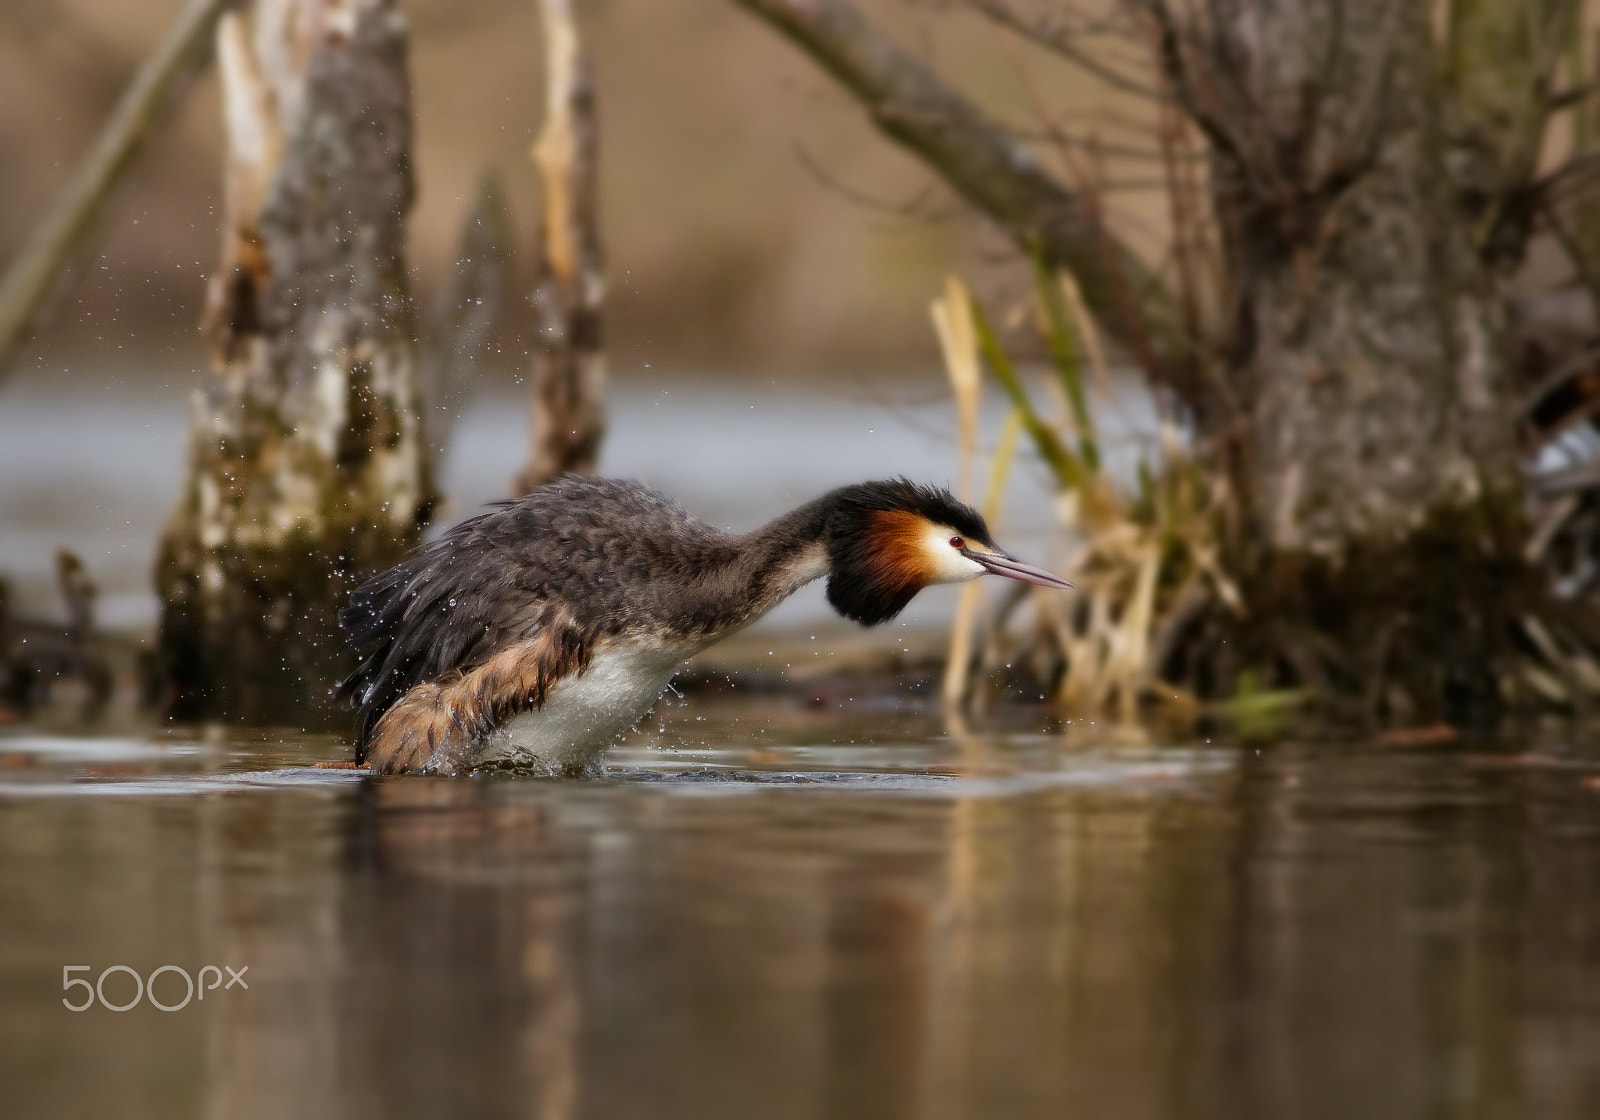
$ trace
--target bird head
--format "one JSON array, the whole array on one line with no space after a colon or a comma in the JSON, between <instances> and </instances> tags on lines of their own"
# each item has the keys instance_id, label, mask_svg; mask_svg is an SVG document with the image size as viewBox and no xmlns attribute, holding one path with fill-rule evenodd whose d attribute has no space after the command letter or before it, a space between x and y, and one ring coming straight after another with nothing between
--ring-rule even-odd
<instances>
[{"instance_id":1,"label":"bird head","mask_svg":"<svg viewBox=\"0 0 1600 1120\"><path fill-rule=\"evenodd\" d=\"M823 500L828 506L824 538L830 566L826 598L843 615L870 627L895 617L920 590L931 584L965 582L987 573L1046 587L1071 588L1070 582L1009 556L995 544L981 515L945 490L922 486L903 479L863 483L838 490Z\"/></svg>"}]
</instances>

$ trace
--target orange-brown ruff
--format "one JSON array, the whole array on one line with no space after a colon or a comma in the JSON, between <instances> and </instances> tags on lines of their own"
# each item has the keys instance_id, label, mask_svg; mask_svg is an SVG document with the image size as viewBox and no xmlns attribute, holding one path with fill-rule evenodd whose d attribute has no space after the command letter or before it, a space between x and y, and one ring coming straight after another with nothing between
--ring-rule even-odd
<instances>
[{"instance_id":1,"label":"orange-brown ruff","mask_svg":"<svg viewBox=\"0 0 1600 1120\"><path fill-rule=\"evenodd\" d=\"M935 581L933 565L924 544L928 522L922 515L905 510L873 511L868 518L870 529L866 537L867 562L873 570L872 582L887 591L893 598L908 601L922 588Z\"/></svg>"},{"instance_id":2,"label":"orange-brown ruff","mask_svg":"<svg viewBox=\"0 0 1600 1120\"><path fill-rule=\"evenodd\" d=\"M967 579L986 571L1060 587L1065 581L1012 560L994 546L980 516L945 492L899 480L858 484L831 492L746 535L729 535L695 518L666 495L632 481L566 477L451 528L442 538L358 589L339 619L362 662L338 690L360 710L356 757L376 771L452 772L496 763L552 774L600 773L602 752L651 708L683 660L759 617L807 582L826 576L828 601L842 614L869 626L894 617L924 585Z\"/></svg>"}]
</instances>

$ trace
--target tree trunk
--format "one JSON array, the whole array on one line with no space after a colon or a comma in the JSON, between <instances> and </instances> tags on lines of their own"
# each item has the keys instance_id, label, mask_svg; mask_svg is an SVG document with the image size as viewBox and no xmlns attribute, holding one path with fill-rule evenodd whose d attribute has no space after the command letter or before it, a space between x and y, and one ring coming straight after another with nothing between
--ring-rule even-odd
<instances>
[{"instance_id":1,"label":"tree trunk","mask_svg":"<svg viewBox=\"0 0 1600 1120\"><path fill-rule=\"evenodd\" d=\"M1521 608L1521 500L1504 302L1489 265L1471 241L1476 224L1452 178L1436 47L1422 0L1291 0L1267 5L1211 0L1207 27L1178 27L1162 15L1168 76L1211 143L1215 202L1234 288L1227 376L1242 412L1235 427L1201 433L1231 456L1247 529L1234 563L1252 578L1257 654L1285 658L1286 675L1302 683L1337 684L1396 716L1443 714L1455 701L1492 702L1514 612Z\"/></svg>"},{"instance_id":2,"label":"tree trunk","mask_svg":"<svg viewBox=\"0 0 1600 1120\"><path fill-rule=\"evenodd\" d=\"M1239 103L1212 132L1217 200L1239 317L1233 332L1235 398L1250 403L1243 448L1251 516L1260 538L1273 550L1336 557L1357 544L1402 540L1443 511L1515 506L1518 492L1503 301L1470 238L1471 226L1450 179L1426 5L1375 0L1310 0L1272 5L1241 5L1218 0L1210 47L1214 88L1226 72Z\"/></svg>"},{"instance_id":3,"label":"tree trunk","mask_svg":"<svg viewBox=\"0 0 1600 1120\"><path fill-rule=\"evenodd\" d=\"M537 332L530 387L532 440L529 462L513 486L524 493L568 472L593 473L604 431L603 392L605 366L601 335L605 287L598 230L597 146L593 83L569 0L540 0L546 55L546 118L532 154L540 173L544 201L532 302Z\"/></svg>"},{"instance_id":4,"label":"tree trunk","mask_svg":"<svg viewBox=\"0 0 1600 1120\"><path fill-rule=\"evenodd\" d=\"M405 23L386 0L257 0L253 21L227 16L217 33L227 132L223 261L211 281L206 318L217 378L195 402L191 453L184 493L165 533L156 575L163 602L160 643L174 713L264 721L298 718L319 706L348 666L334 618L345 592L366 575L391 565L416 544L434 498L416 393L412 314L403 259L403 219L412 197Z\"/></svg>"}]
</instances>

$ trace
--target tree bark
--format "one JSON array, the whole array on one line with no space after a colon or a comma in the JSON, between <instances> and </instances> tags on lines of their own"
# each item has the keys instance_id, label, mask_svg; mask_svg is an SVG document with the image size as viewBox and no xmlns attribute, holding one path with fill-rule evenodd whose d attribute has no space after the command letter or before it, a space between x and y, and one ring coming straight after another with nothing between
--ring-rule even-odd
<instances>
[{"instance_id":1,"label":"tree bark","mask_svg":"<svg viewBox=\"0 0 1600 1120\"><path fill-rule=\"evenodd\" d=\"M434 499L418 405L411 307L403 258L404 216L411 202L410 119L405 24L387 0L257 0L252 21L230 14L218 28L227 138L223 260L210 285L206 319L217 377L196 399L186 488L164 536L156 575L163 602L160 644L176 715L219 715L258 722L298 718L324 704L329 688L348 668L334 618L345 592L363 577L394 563L416 544Z\"/></svg>"},{"instance_id":2,"label":"tree bark","mask_svg":"<svg viewBox=\"0 0 1600 1120\"><path fill-rule=\"evenodd\" d=\"M1402 541L1432 517L1486 506L1502 512L1517 509L1519 494L1504 301L1471 236L1473 224L1451 177L1435 46L1422 0L1315 0L1259 6L1212 0L1207 24L1180 29L1163 16L1173 85L1212 141L1216 209L1234 287L1231 374L1235 397L1250 404L1243 442L1245 495L1258 538L1272 550L1338 558L1352 548Z\"/></svg>"},{"instance_id":3,"label":"tree bark","mask_svg":"<svg viewBox=\"0 0 1600 1120\"><path fill-rule=\"evenodd\" d=\"M531 299L538 333L530 383L531 450L528 464L513 485L524 493L568 472L593 473L604 432L603 392L605 367L601 333L605 285L598 225L597 140L593 83L569 0L540 0L546 54L546 100L544 125L532 152L544 190L535 285Z\"/></svg>"},{"instance_id":4,"label":"tree bark","mask_svg":"<svg viewBox=\"0 0 1600 1120\"><path fill-rule=\"evenodd\" d=\"M1237 666L1360 700L1368 711L1388 719L1474 719L1513 693L1514 624L1538 600L1537 581L1522 559L1524 527L1506 304L1489 254L1474 240L1482 210L1455 178L1447 96L1428 4L1420 0L1301 0L1263 5L1209 0L1202 14L1185 23L1159 0L1150 4L1171 89L1210 141L1214 201L1235 308L1227 373L1233 398L1246 404L1237 430L1203 433L1230 459L1244 516L1230 562L1247 585L1252 617L1234 632Z\"/></svg>"}]
</instances>

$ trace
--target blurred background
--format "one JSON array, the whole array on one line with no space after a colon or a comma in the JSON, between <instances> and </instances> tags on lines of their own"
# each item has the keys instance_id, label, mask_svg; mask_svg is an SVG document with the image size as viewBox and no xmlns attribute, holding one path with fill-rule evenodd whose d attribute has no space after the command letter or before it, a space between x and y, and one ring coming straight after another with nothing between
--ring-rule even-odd
<instances>
[{"instance_id":1,"label":"blurred background","mask_svg":"<svg viewBox=\"0 0 1600 1120\"><path fill-rule=\"evenodd\" d=\"M950 481L956 425L927 308L948 274L960 273L988 294L1019 295L1031 282L1013 247L926 170L875 133L865 115L808 59L745 13L720 0L600 0L579 9L598 88L601 216L609 285L605 332L613 427L602 468L663 484L703 516L745 528L829 485L882 473ZM189 394L209 377L200 325L207 276L219 266L222 169L221 94L215 66L207 67L119 184L0 392L0 562L16 608L43 618L63 616L52 559L59 545L76 551L99 582L102 626L148 630L156 615L150 572L160 526L180 490ZM515 255L504 315L442 464L446 522L507 491L527 446L521 388L528 366L530 259L540 188L529 153L543 113L543 54L536 6L519 0L402 3L411 30L416 200L408 222L411 286L424 323L452 269L463 222L486 175L497 178L512 225ZM78 164L136 69L181 10L178 0L137 0L109 7L84 0L18 0L0 9L0 144L9 155L0 183L0 259L13 259ZM866 8L1001 115L1028 118L1044 101L1103 126L1148 115L1058 65L1047 66L973 13L883 2ZM1016 548L1044 543L1051 518L1045 478L1019 471L1010 516ZM1159 192L1134 188L1116 197L1127 237L1157 245L1165 227ZM827 620L819 592L775 621ZM916 605L908 621L945 619L951 604L941 599ZM1124 402L1135 426L1148 410L1133 398ZM986 435L991 443L1001 409L989 407Z\"/></svg>"},{"instance_id":2,"label":"blurred background","mask_svg":"<svg viewBox=\"0 0 1600 1120\"><path fill-rule=\"evenodd\" d=\"M930 369L938 360L925 306L946 272L1014 266L1014 253L957 204L934 176L875 134L861 109L794 48L725 0L657 4L642 0L600 0L580 7L598 84L604 233L612 284L608 334L612 367L620 377L708 376L848 379ZM42 370L68 357L139 359L140 373L169 381L198 366L202 281L217 259L222 127L216 73L208 69L129 175L108 212L92 258L79 269L27 364ZM542 55L536 6L521 0L414 0L401 6L411 25L417 200L408 225L416 295L426 308L452 263L461 224L485 172L500 175L517 229L526 237L536 216L539 183L528 156L542 113ZM183 6L175 0L135 0L109 7L86 0L17 0L0 11L0 140L9 156L0 187L0 257L11 257L70 174L136 68ZM892 2L863 5L899 36L1003 115L1027 117L1041 96L1069 113L1102 114L1107 96L1063 66L1027 68L1028 53L975 15Z\"/></svg>"}]
</instances>

